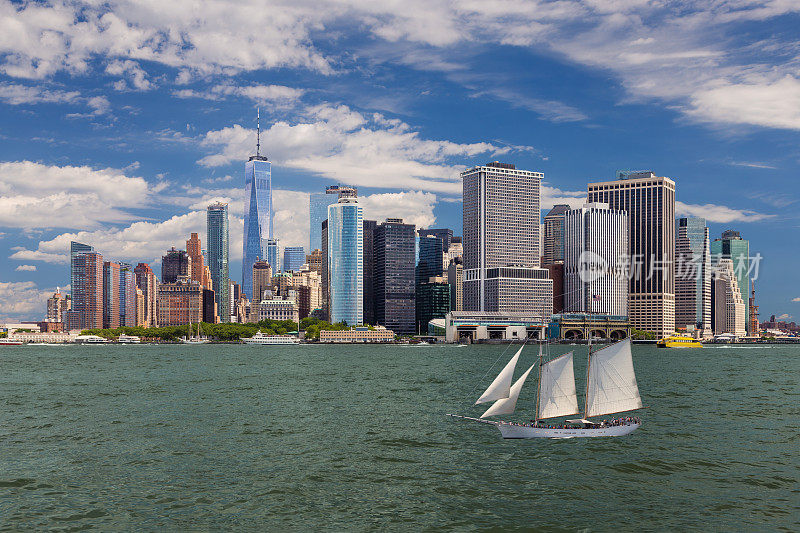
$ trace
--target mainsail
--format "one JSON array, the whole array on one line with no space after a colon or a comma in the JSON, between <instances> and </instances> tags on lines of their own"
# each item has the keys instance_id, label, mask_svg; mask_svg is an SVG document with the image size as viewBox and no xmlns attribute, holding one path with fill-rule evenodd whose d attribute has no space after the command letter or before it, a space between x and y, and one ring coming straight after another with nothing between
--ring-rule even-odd
<instances>
[{"instance_id":1,"label":"mainsail","mask_svg":"<svg viewBox=\"0 0 800 533\"><path fill-rule=\"evenodd\" d=\"M575 414L579 412L577 400L573 366L573 352L569 352L542 365L539 387L539 405L537 418L542 419Z\"/></svg>"},{"instance_id":2,"label":"mainsail","mask_svg":"<svg viewBox=\"0 0 800 533\"><path fill-rule=\"evenodd\" d=\"M507 414L513 414L522 387L529 374L535 365L532 365L511 387L508 397L500 399L493 404L487 411L482 414L480 418L484 418L488 416Z\"/></svg>"},{"instance_id":3,"label":"mainsail","mask_svg":"<svg viewBox=\"0 0 800 533\"><path fill-rule=\"evenodd\" d=\"M510 390L516 365L523 348L521 346L518 351L481 396L474 404L478 404L508 398L510 394Z\"/></svg>"},{"instance_id":4,"label":"mainsail","mask_svg":"<svg viewBox=\"0 0 800 533\"><path fill-rule=\"evenodd\" d=\"M626 340L594 352L590 358L587 388L586 409L586 416L590 417L642 408L642 404L633 367L630 340Z\"/></svg>"}]
</instances>

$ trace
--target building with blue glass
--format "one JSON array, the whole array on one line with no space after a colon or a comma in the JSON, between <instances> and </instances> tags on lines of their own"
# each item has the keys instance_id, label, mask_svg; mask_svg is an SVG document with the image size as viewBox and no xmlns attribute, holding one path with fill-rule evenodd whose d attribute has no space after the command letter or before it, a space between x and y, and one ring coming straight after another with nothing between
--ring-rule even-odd
<instances>
[{"instance_id":1,"label":"building with blue glass","mask_svg":"<svg viewBox=\"0 0 800 533\"><path fill-rule=\"evenodd\" d=\"M242 292L252 298L252 265L257 260L266 257L265 250L268 240L274 238L273 231L273 211L271 173L271 164L267 158L258 154L249 158L245 165L245 192L243 250L242 279Z\"/></svg>"},{"instance_id":2,"label":"building with blue glass","mask_svg":"<svg viewBox=\"0 0 800 533\"><path fill-rule=\"evenodd\" d=\"M750 293L750 264L749 241L742 238L739 231L727 230L722 233L721 238L716 239L710 243L710 252L712 264L716 267L722 259L731 259L741 297L746 302ZM749 332L750 325L749 320L746 320L746 326Z\"/></svg>"},{"instance_id":3,"label":"building with blue glass","mask_svg":"<svg viewBox=\"0 0 800 533\"><path fill-rule=\"evenodd\" d=\"M704 338L709 338L712 334L711 309L712 311L711 292L712 275L709 230L705 219L696 217L678 218L676 233L675 300L675 324L678 329L696 330Z\"/></svg>"},{"instance_id":4,"label":"building with blue glass","mask_svg":"<svg viewBox=\"0 0 800 533\"><path fill-rule=\"evenodd\" d=\"M207 263L211 273L212 285L217 305L217 312L223 322L228 322L232 313L230 293L229 268L229 240L228 203L216 203L208 206L207 211Z\"/></svg>"},{"instance_id":5,"label":"building with blue glass","mask_svg":"<svg viewBox=\"0 0 800 533\"><path fill-rule=\"evenodd\" d=\"M283 270L286 271L298 272L305 262L305 249L301 246L288 246L284 248L283 257Z\"/></svg>"},{"instance_id":6,"label":"building with blue glass","mask_svg":"<svg viewBox=\"0 0 800 533\"><path fill-rule=\"evenodd\" d=\"M350 325L363 323L363 287L364 283L363 262L363 209L354 195L340 194L338 202L328 207L326 248L327 252L328 310L331 323L345 322Z\"/></svg>"},{"instance_id":7,"label":"building with blue glass","mask_svg":"<svg viewBox=\"0 0 800 533\"><path fill-rule=\"evenodd\" d=\"M322 249L322 222L327 219L327 214L328 206L334 204L338 201L324 192L309 194L309 214L310 215L309 224L310 251L317 249Z\"/></svg>"},{"instance_id":8,"label":"building with blue glass","mask_svg":"<svg viewBox=\"0 0 800 533\"><path fill-rule=\"evenodd\" d=\"M267 239L264 251L265 255L264 257L271 267L274 274L276 274L282 271L280 260L278 239Z\"/></svg>"}]
</instances>

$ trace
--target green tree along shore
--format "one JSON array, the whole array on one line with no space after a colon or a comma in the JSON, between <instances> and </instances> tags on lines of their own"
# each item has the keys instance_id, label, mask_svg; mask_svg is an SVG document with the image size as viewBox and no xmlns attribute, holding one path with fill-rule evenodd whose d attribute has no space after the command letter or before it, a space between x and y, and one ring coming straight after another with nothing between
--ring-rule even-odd
<instances>
[{"instance_id":1,"label":"green tree along shore","mask_svg":"<svg viewBox=\"0 0 800 533\"><path fill-rule=\"evenodd\" d=\"M319 339L319 330L341 330L348 329L347 325L343 323L332 324L315 318L308 317L301 320L298 328L298 323L293 321L277 321L267 320L256 323L220 323L216 324L206 323L201 323L200 328L203 335L219 341L233 341L251 337L259 331L267 335L281 335L304 330L306 339ZM81 332L85 335L96 335L108 339L116 339L122 334L138 336L143 338L156 339L164 341L176 341L183 337L196 334L198 325L169 326L155 328L135 327L123 327L112 329L89 329Z\"/></svg>"},{"instance_id":2,"label":"green tree along shore","mask_svg":"<svg viewBox=\"0 0 800 533\"><path fill-rule=\"evenodd\" d=\"M654 333L641 330L632 327L631 332L631 338L635 340L656 340L656 336Z\"/></svg>"}]
</instances>

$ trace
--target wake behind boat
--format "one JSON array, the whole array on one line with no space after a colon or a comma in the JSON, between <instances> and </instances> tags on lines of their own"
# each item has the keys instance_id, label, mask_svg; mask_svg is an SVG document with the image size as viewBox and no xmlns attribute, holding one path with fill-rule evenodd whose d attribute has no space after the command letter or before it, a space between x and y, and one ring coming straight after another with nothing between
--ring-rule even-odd
<instances>
[{"instance_id":1,"label":"wake behind boat","mask_svg":"<svg viewBox=\"0 0 800 533\"><path fill-rule=\"evenodd\" d=\"M484 419L488 417L514 413L520 392L535 363L512 385L513 374L524 346L520 348L475 404L494 402L479 418L450 414L451 417L495 425L505 439L544 438L608 437L628 435L642 425L638 417L625 417L610 421L595 422L588 418L643 408L633 367L630 340L626 339L592 353L590 344L587 374L587 383L583 417L555 424L546 424L543 420L579 414L573 367L573 351L545 362L540 347L539 358L539 380L536 405L536 418L528 424Z\"/></svg>"}]
</instances>

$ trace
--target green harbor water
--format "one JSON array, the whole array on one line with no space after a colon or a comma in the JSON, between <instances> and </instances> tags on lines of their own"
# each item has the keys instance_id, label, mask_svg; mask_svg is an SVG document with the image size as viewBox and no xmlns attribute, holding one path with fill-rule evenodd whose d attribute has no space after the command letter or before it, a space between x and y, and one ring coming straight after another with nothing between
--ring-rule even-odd
<instances>
[{"instance_id":1,"label":"green harbor water","mask_svg":"<svg viewBox=\"0 0 800 533\"><path fill-rule=\"evenodd\" d=\"M644 404L642 428L625 438L504 441L492 426L457 421L443 415L449 412L478 416L483 410L470 405L510 356L510 349L484 378L506 346L202 346L45 346L3 347L0 351L0 530L321 530L603 530L799 531L800 523L800 346L752 346L673 350L634 345L634 363ZM534 381L520 395L517 420L530 419L536 395ZM553 354L575 349L579 398L584 387L585 347L556 346ZM535 360L535 346L523 353L517 373Z\"/></svg>"}]
</instances>

